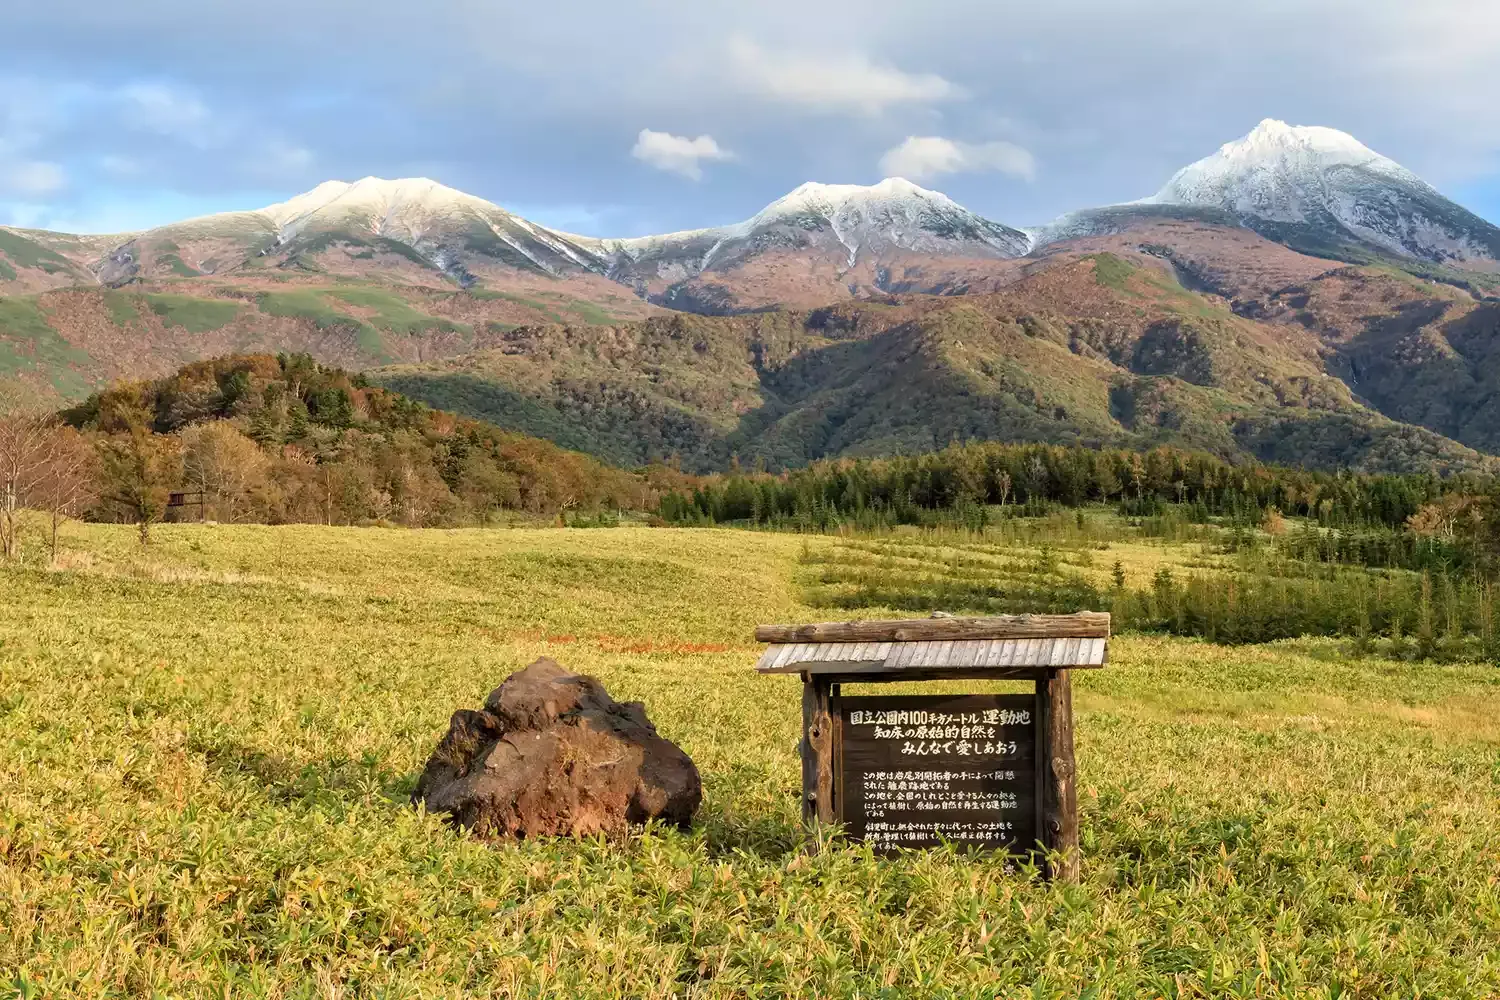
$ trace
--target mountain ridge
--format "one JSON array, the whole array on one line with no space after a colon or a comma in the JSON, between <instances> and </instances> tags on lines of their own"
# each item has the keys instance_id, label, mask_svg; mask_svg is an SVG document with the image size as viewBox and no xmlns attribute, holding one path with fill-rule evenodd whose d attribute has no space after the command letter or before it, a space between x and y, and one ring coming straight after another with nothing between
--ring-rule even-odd
<instances>
[{"instance_id":1,"label":"mountain ridge","mask_svg":"<svg viewBox=\"0 0 1500 1000\"><path fill-rule=\"evenodd\" d=\"M1154 220L1190 218L1207 225L1247 228L1300 252L1354 262L1390 260L1402 266L1500 273L1500 229L1447 199L1415 174L1338 130L1265 119L1245 136L1176 172L1157 192L1137 201L1070 212L1043 226L1018 228L983 217L942 194L895 177L870 185L804 183L738 223L626 238L580 236L533 222L498 205L426 178L327 181L304 193L262 208L201 216L140 232L100 238L0 228L0 290L36 290L90 279L113 288L140 279L307 272L406 283L500 288L533 280L601 279L626 286L641 300L686 312L729 313L912 290L945 293L997 286L1015 275L1011 261L1037 259L1058 243L1116 233ZM50 255L52 267L21 276L17 264Z\"/></svg>"},{"instance_id":2,"label":"mountain ridge","mask_svg":"<svg viewBox=\"0 0 1500 1000\"><path fill-rule=\"evenodd\" d=\"M333 181L260 210L204 216L120 239L1 230L0 389L74 400L107 381L161 375L198 356L248 351L297 353L411 383L412 394L619 461L679 454L694 468L718 468L737 454L785 467L827 456L928 449L961 438L1183 445L1225 456L1370 468L1487 468L1500 449L1495 410L1500 314L1488 257L1432 243L1431 216L1489 238L1418 178L1343 134L1271 122L1178 173L1149 200L1069 215L1038 232L988 221L941 194L895 178L869 186L805 183L740 223L659 236L606 241L553 230L430 179Z\"/></svg>"}]
</instances>

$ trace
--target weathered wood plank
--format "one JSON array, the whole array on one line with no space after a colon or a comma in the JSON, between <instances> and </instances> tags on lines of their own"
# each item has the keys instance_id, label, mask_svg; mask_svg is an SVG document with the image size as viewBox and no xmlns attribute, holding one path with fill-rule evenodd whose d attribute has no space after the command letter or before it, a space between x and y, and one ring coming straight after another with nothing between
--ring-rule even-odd
<instances>
[{"instance_id":1,"label":"weathered wood plank","mask_svg":"<svg viewBox=\"0 0 1500 1000\"><path fill-rule=\"evenodd\" d=\"M804 673L803 678L802 713L803 718L802 737L799 746L802 768L802 811L804 823L811 823L816 817L815 795L816 781L816 755L811 737L816 709L816 691L811 677Z\"/></svg>"},{"instance_id":2,"label":"weathered wood plank","mask_svg":"<svg viewBox=\"0 0 1500 1000\"><path fill-rule=\"evenodd\" d=\"M893 670L944 668L961 669L992 667L1032 667L1066 669L1100 668L1104 665L1106 639L1067 639L971 640L934 640L914 642L802 643L772 645L755 666L761 674L828 672L828 665L843 665L851 672L887 673Z\"/></svg>"},{"instance_id":3,"label":"weathered wood plank","mask_svg":"<svg viewBox=\"0 0 1500 1000\"><path fill-rule=\"evenodd\" d=\"M840 685L829 681L829 700L830 722L832 729L830 736L830 759L832 788L830 806L836 823L844 821L845 805L845 795L843 775L843 759L845 743L845 735L840 707L841 693Z\"/></svg>"},{"instance_id":4,"label":"weathered wood plank","mask_svg":"<svg viewBox=\"0 0 1500 1000\"><path fill-rule=\"evenodd\" d=\"M1049 877L1064 881L1077 881L1079 874L1079 838L1070 674L1068 670L1054 670L1038 681L1039 701L1042 712L1041 752L1045 755L1042 764L1042 843L1057 856L1048 865Z\"/></svg>"},{"instance_id":5,"label":"weathered wood plank","mask_svg":"<svg viewBox=\"0 0 1500 1000\"><path fill-rule=\"evenodd\" d=\"M807 672L813 676L827 677L837 683L857 684L941 680L1040 680L1048 668L1027 668L1023 667L1001 668L978 667L968 668L939 667L933 668L910 668L899 670L862 669L860 665L854 665L854 671L846 665L811 665Z\"/></svg>"},{"instance_id":6,"label":"weathered wood plank","mask_svg":"<svg viewBox=\"0 0 1500 1000\"><path fill-rule=\"evenodd\" d=\"M1071 615L1013 615L976 618L930 618L897 620L836 622L799 625L760 625L755 630L756 641L771 643L842 642L1036 638L1090 638L1107 637L1110 633L1110 615L1106 612L1081 612Z\"/></svg>"},{"instance_id":7,"label":"weathered wood plank","mask_svg":"<svg viewBox=\"0 0 1500 1000\"><path fill-rule=\"evenodd\" d=\"M837 821L834 798L834 727L831 715L830 697L831 683L827 678L814 676L813 683L815 704L811 736L816 756L815 773L815 814L818 823L829 824Z\"/></svg>"},{"instance_id":8,"label":"weathered wood plank","mask_svg":"<svg viewBox=\"0 0 1500 1000\"><path fill-rule=\"evenodd\" d=\"M921 674L928 679L928 675L937 677L1000 678L1023 676L1030 677L1052 668L1045 665L1018 664L993 666L915 665L900 665L885 661L854 662L848 661L793 663L781 668L757 671L764 676L800 674L839 675L850 683L856 683L862 678L874 681L902 681L918 678L909 675ZM1098 666L1073 665L1068 669L1098 669Z\"/></svg>"}]
</instances>

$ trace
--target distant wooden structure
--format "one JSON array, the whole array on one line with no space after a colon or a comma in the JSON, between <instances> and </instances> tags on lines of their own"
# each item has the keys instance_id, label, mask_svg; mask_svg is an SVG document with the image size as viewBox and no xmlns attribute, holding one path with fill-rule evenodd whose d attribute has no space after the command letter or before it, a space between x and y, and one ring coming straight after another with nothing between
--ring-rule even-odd
<instances>
[{"instance_id":1,"label":"distant wooden structure","mask_svg":"<svg viewBox=\"0 0 1500 1000\"><path fill-rule=\"evenodd\" d=\"M1057 860L1048 867L1050 877L1072 880L1078 875L1078 829L1070 671L1105 667L1112 619L1108 613L1081 612L1077 614L915 619L759 626L754 637L768 646L756 667L763 674L799 674L803 680L803 812L808 822L843 823L856 839L869 839L883 849L931 845L941 840L1026 852L1038 841ZM1035 681L1035 695L843 698L841 684L935 680L1026 679Z\"/></svg>"},{"instance_id":2,"label":"distant wooden structure","mask_svg":"<svg viewBox=\"0 0 1500 1000\"><path fill-rule=\"evenodd\" d=\"M198 509L200 523L205 520L206 493L202 491L175 491L168 494L167 508L181 508L196 505Z\"/></svg>"}]
</instances>

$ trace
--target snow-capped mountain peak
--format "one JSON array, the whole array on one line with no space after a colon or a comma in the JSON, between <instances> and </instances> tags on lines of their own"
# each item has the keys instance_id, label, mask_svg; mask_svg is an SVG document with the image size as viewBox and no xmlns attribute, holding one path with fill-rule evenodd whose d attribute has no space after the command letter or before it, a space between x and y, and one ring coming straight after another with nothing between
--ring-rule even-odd
<instances>
[{"instance_id":1,"label":"snow-capped mountain peak","mask_svg":"<svg viewBox=\"0 0 1500 1000\"><path fill-rule=\"evenodd\" d=\"M1294 126L1268 118L1243 138L1225 144L1215 153L1179 170L1156 195L1120 208L1161 206L1226 211L1249 227L1295 247L1337 256L1357 245L1440 263L1495 259L1500 251L1500 230L1447 199L1411 171L1341 131L1328 127ZM1055 238L1078 230L1078 219L1064 219L1049 228Z\"/></svg>"},{"instance_id":2,"label":"snow-capped mountain peak","mask_svg":"<svg viewBox=\"0 0 1500 1000\"><path fill-rule=\"evenodd\" d=\"M726 229L726 239L744 238L781 229L807 230L825 225L848 252L847 262L851 267L862 250L878 251L884 247L931 252L961 252L961 247L988 255L1014 256L1025 253L1030 244L1025 234L993 222L966 209L940 193L927 190L903 178L891 177L870 186L808 182L767 206L749 220Z\"/></svg>"},{"instance_id":3,"label":"snow-capped mountain peak","mask_svg":"<svg viewBox=\"0 0 1500 1000\"><path fill-rule=\"evenodd\" d=\"M1034 248L1078 238L1117 233L1145 217L1196 217L1211 224L1236 223L1296 249L1322 257L1363 260L1372 252L1463 266L1479 261L1486 270L1500 257L1500 229L1448 199L1414 173L1342 131L1329 127L1291 125L1268 117L1246 135L1176 172L1156 194L1138 201L1072 212L1031 231Z\"/></svg>"},{"instance_id":4,"label":"snow-capped mountain peak","mask_svg":"<svg viewBox=\"0 0 1500 1000\"><path fill-rule=\"evenodd\" d=\"M1352 136L1336 129L1316 126L1294 126L1268 118L1243 138L1225 144L1215 153L1179 170L1160 191L1138 204L1188 205L1217 208L1278 222L1308 222L1309 212L1335 199L1340 177L1353 171L1405 185L1428 188L1420 178L1397 163L1369 149Z\"/></svg>"},{"instance_id":5,"label":"snow-capped mountain peak","mask_svg":"<svg viewBox=\"0 0 1500 1000\"><path fill-rule=\"evenodd\" d=\"M830 184L808 181L769 205L754 217L753 221L806 212L828 215L846 211L872 212L879 211L912 213L936 207L946 210L958 207L950 198L940 193L927 190L903 178L895 177L885 179L874 185Z\"/></svg>"},{"instance_id":6,"label":"snow-capped mountain peak","mask_svg":"<svg viewBox=\"0 0 1500 1000\"><path fill-rule=\"evenodd\" d=\"M467 212L504 213L497 206L427 178L386 179L367 176L355 182L329 181L285 202L263 208L260 212L274 221L283 242L314 224L341 222L352 217L363 222L372 233L415 239L437 219Z\"/></svg>"},{"instance_id":7,"label":"snow-capped mountain peak","mask_svg":"<svg viewBox=\"0 0 1500 1000\"><path fill-rule=\"evenodd\" d=\"M1294 126L1276 119L1266 118L1242 139L1227 143L1218 151L1220 157L1238 157L1244 160L1265 160L1294 155L1309 156L1326 164L1341 163L1364 165L1377 163L1401 170L1400 166L1376 153L1348 133L1324 126Z\"/></svg>"},{"instance_id":8,"label":"snow-capped mountain peak","mask_svg":"<svg viewBox=\"0 0 1500 1000\"><path fill-rule=\"evenodd\" d=\"M876 260L891 250L950 256L1016 257L1030 250L1029 236L963 208L945 195L925 189L905 179L892 176L872 185L803 183L742 222L718 227L630 239L595 239L557 234L594 254L612 276L649 273L652 278L670 276L677 281L709 269L724 269L773 249L840 253L845 268L853 268L858 260Z\"/></svg>"}]
</instances>

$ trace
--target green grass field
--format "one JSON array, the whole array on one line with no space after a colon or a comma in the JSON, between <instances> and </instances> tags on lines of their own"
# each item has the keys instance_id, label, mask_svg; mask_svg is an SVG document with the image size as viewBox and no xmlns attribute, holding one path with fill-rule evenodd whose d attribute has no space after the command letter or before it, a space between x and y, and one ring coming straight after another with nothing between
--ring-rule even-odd
<instances>
[{"instance_id":1,"label":"green grass field","mask_svg":"<svg viewBox=\"0 0 1500 1000\"><path fill-rule=\"evenodd\" d=\"M804 605L817 554L838 539L737 531L638 528L437 530L165 525L142 553L129 526L72 526L60 568L0 567L0 996L535 997L1493 997L1500 994L1500 669L1351 659L1334 639L1227 648L1187 640L1123 635L1112 643L1110 668L1075 677L1084 877L1078 886L1049 884L991 858L932 852L887 861L838 842L812 853L799 824L798 682L753 674L755 623L880 614L880 609L825 610ZM619 842L538 841L487 846L406 805L416 775L456 707L475 707L508 673L543 654L601 678L618 699L642 699L661 731L690 752L703 774L706 798L693 831L651 830ZM1191 551L1136 542L1131 574Z\"/></svg>"}]
</instances>

